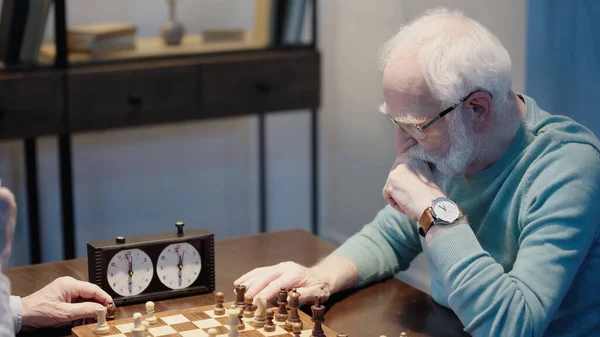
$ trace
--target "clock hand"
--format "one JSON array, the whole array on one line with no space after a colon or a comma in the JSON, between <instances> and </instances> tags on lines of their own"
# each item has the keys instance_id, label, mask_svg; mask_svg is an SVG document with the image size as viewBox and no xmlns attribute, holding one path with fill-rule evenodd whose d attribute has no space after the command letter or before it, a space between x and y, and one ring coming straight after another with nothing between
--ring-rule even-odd
<instances>
[{"instance_id":1,"label":"clock hand","mask_svg":"<svg viewBox=\"0 0 600 337\"><path fill-rule=\"evenodd\" d=\"M128 274L130 278L130 280L133 275L133 273L132 262L131 257L126 255L126 259L128 262L129 267L128 272Z\"/></svg>"}]
</instances>

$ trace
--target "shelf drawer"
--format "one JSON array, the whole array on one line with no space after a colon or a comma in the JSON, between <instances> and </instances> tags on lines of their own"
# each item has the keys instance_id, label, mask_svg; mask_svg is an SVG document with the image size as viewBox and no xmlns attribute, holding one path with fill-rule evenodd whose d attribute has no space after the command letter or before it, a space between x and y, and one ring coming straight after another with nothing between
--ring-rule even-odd
<instances>
[{"instance_id":1,"label":"shelf drawer","mask_svg":"<svg viewBox=\"0 0 600 337\"><path fill-rule=\"evenodd\" d=\"M320 66L319 54L314 52L275 55L268 57L225 62L204 63L200 65L200 75L203 95L203 109L205 116L210 117L235 115L293 109L318 108L319 102L320 86L319 88Z\"/></svg>"},{"instance_id":2,"label":"shelf drawer","mask_svg":"<svg viewBox=\"0 0 600 337\"><path fill-rule=\"evenodd\" d=\"M0 139L43 136L43 135L56 134L62 131L62 104L63 96L61 74L56 73L28 74L16 74L4 75L0 80Z\"/></svg>"},{"instance_id":3,"label":"shelf drawer","mask_svg":"<svg viewBox=\"0 0 600 337\"><path fill-rule=\"evenodd\" d=\"M72 131L83 131L157 123L172 122L190 119L199 114L199 92L197 82L196 68L192 65L146 68L132 66L128 68L121 65L117 67L96 67L92 70L74 71L69 76L69 82L71 127Z\"/></svg>"}]
</instances>

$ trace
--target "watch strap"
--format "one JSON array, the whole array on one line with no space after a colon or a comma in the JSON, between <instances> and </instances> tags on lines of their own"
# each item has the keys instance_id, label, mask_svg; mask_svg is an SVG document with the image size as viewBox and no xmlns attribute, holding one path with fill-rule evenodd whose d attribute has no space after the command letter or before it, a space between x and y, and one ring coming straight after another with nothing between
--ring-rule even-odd
<instances>
[{"instance_id":1,"label":"watch strap","mask_svg":"<svg viewBox=\"0 0 600 337\"><path fill-rule=\"evenodd\" d=\"M434 222L434 216L432 211L431 208L427 208L423 213L420 218L419 221L419 227L418 231L421 236L425 237L427 233L433 224Z\"/></svg>"}]
</instances>

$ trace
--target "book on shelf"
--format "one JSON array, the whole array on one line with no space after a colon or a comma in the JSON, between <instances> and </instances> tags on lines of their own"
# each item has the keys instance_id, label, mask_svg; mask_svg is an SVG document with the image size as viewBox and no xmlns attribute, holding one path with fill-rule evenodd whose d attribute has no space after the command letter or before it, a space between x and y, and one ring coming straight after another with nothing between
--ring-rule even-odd
<instances>
[{"instance_id":1,"label":"book on shelf","mask_svg":"<svg viewBox=\"0 0 600 337\"><path fill-rule=\"evenodd\" d=\"M20 62L24 64L33 64L37 62L40 50L43 40L48 16L54 0L36 0L30 2L29 11L20 52Z\"/></svg>"},{"instance_id":2,"label":"book on shelf","mask_svg":"<svg viewBox=\"0 0 600 337\"><path fill-rule=\"evenodd\" d=\"M25 32L30 5L30 0L3 0L0 16L0 60L4 62L7 65L13 65L19 63L21 49Z\"/></svg>"},{"instance_id":3,"label":"book on shelf","mask_svg":"<svg viewBox=\"0 0 600 337\"><path fill-rule=\"evenodd\" d=\"M134 25L123 23L99 23L73 27L68 28L67 33L67 44L69 52L86 52L92 54L99 54L134 49L135 47L135 34L138 28Z\"/></svg>"},{"instance_id":4,"label":"book on shelf","mask_svg":"<svg viewBox=\"0 0 600 337\"><path fill-rule=\"evenodd\" d=\"M312 25L313 15L312 8L316 3L312 0L277 0L272 2L271 17L270 45L274 47L290 45L307 44L312 43Z\"/></svg>"}]
</instances>

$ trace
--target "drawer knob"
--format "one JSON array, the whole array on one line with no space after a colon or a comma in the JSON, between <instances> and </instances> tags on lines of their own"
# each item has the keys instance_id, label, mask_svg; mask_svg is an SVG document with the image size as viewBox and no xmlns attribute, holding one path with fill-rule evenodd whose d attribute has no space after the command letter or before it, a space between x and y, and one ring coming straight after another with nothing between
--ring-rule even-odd
<instances>
[{"instance_id":1,"label":"drawer knob","mask_svg":"<svg viewBox=\"0 0 600 337\"><path fill-rule=\"evenodd\" d=\"M132 107L137 108L141 106L143 102L143 97L139 95L134 94L130 94L127 99L129 103Z\"/></svg>"},{"instance_id":2,"label":"drawer knob","mask_svg":"<svg viewBox=\"0 0 600 337\"><path fill-rule=\"evenodd\" d=\"M266 94L270 92L271 90L271 85L270 87L269 83L261 82L257 82L259 83L256 83L255 87L257 91L258 92L262 94Z\"/></svg>"}]
</instances>

